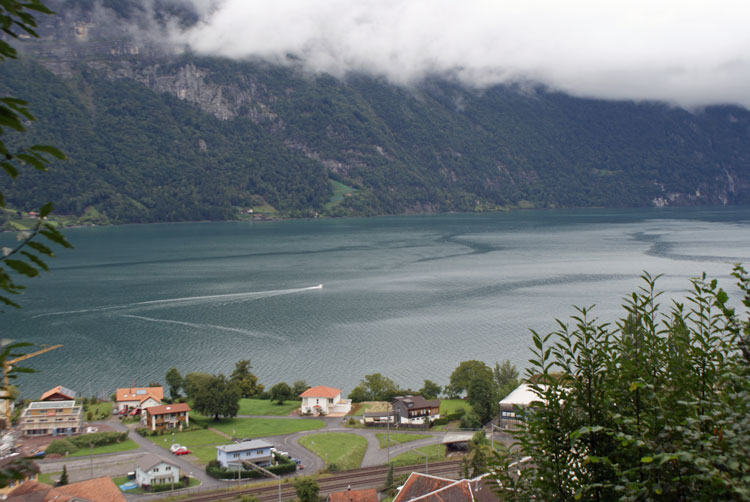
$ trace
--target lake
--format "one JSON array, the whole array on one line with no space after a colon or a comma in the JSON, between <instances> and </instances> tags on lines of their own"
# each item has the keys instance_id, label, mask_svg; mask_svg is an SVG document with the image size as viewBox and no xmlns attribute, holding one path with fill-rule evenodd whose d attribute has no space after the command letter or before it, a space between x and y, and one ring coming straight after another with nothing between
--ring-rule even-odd
<instances>
[{"instance_id":1,"label":"lake","mask_svg":"<svg viewBox=\"0 0 750 502\"><path fill-rule=\"evenodd\" d=\"M725 287L737 296L730 275L732 262L750 263L750 207L717 208L519 211L515 212L252 223L233 222L166 224L70 229L64 232L76 249L60 252L43 278L23 281L28 287L20 311L7 309L3 314L3 337L43 344L63 344L62 348L27 361L39 372L18 379L23 396L34 397L58 384L86 395L112 393L115 388L162 380L168 368L229 374L238 359L251 359L254 371L268 388L276 382L302 379L313 385L330 385L349 391L365 374L380 372L406 387L419 388L425 378L445 385L452 371L462 360L477 359L492 363L508 359L523 369L529 356L530 330L547 331L555 328L554 319L572 316L574 306L597 305L595 312L604 321L618 318L623 297L639 285L641 271L665 274L659 282L668 297L679 298L689 286L688 279L703 272L720 279Z\"/></svg>"}]
</instances>

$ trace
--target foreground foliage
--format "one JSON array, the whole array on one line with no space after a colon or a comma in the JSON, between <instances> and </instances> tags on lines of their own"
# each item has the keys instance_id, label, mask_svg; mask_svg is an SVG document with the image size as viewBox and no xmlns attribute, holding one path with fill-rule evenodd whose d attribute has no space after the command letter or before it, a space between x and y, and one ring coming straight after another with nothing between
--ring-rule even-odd
<instances>
[{"instance_id":1,"label":"foreground foliage","mask_svg":"<svg viewBox=\"0 0 750 502\"><path fill-rule=\"evenodd\" d=\"M559 321L560 329L546 335L533 334L534 350L529 375L539 375L531 384L540 401L516 435L520 448L515 459L507 456L498 459L499 480L508 488L503 495L512 500L750 500L750 376L748 347L750 295L750 276L738 265L733 273L744 296L740 315L730 306L728 294L713 279L695 278L685 303L674 302L668 310L659 304L655 278L644 274L644 286L632 294L625 305L625 317L614 325L604 324L592 317L590 309L579 308L572 327ZM532 457L518 479L510 478L508 466L513 460L525 456Z\"/></svg>"}]
</instances>

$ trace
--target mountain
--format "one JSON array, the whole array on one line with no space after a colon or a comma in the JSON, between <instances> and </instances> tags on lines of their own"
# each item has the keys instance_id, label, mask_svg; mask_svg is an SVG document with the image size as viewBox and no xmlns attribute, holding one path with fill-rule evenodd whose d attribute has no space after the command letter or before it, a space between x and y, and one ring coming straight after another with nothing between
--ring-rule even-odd
<instances>
[{"instance_id":1,"label":"mountain","mask_svg":"<svg viewBox=\"0 0 750 502\"><path fill-rule=\"evenodd\" d=\"M476 211L518 207L638 206L744 204L750 202L750 112L734 106L717 106L691 112L663 104L583 99L528 85L468 89L438 76L413 88L399 87L363 74L342 79L304 72L294 65L275 66L259 61L236 61L168 51L146 36L133 36L143 25L136 2L130 1L59 0L48 2L59 14L41 19L40 38L21 43L22 60L0 63L0 92L29 100L37 119L22 138L8 137L7 142L45 142L62 148L70 158L44 173L26 171L14 182L1 181L9 206L28 211L51 199L58 213L89 217L98 222L138 222L236 218L249 212L287 216L396 214L416 212ZM150 23L196 22L191 12L174 8L174 2L158 2Z\"/></svg>"}]
</instances>

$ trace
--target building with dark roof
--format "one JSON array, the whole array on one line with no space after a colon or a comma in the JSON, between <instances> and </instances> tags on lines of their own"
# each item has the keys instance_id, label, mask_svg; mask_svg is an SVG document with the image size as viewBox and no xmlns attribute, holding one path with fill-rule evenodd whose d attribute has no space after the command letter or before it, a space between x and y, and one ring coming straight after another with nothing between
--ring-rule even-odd
<instances>
[{"instance_id":1,"label":"building with dark roof","mask_svg":"<svg viewBox=\"0 0 750 502\"><path fill-rule=\"evenodd\" d=\"M439 418L441 400L427 400L420 396L414 396L408 395L401 397L396 397L392 402L392 407L395 417L397 423L407 425L415 425L428 424Z\"/></svg>"}]
</instances>

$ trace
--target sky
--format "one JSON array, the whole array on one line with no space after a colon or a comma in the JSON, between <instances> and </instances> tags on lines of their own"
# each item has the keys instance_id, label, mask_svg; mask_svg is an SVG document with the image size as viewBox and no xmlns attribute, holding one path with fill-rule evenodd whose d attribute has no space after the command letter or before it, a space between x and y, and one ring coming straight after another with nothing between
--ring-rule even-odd
<instances>
[{"instance_id":1,"label":"sky","mask_svg":"<svg viewBox=\"0 0 750 502\"><path fill-rule=\"evenodd\" d=\"M440 76L457 80L468 87L481 88L504 83L536 83L577 96L608 99L655 100L690 108L714 104L737 104L750 108L750 1L635 0L581 1L497 0L179 0L192 3L202 14L202 22L187 31L172 31L171 41L200 53L240 59L259 58L281 64L300 64L309 70L343 77L350 73L365 73L405 86L416 85L426 77Z\"/></svg>"}]
</instances>

